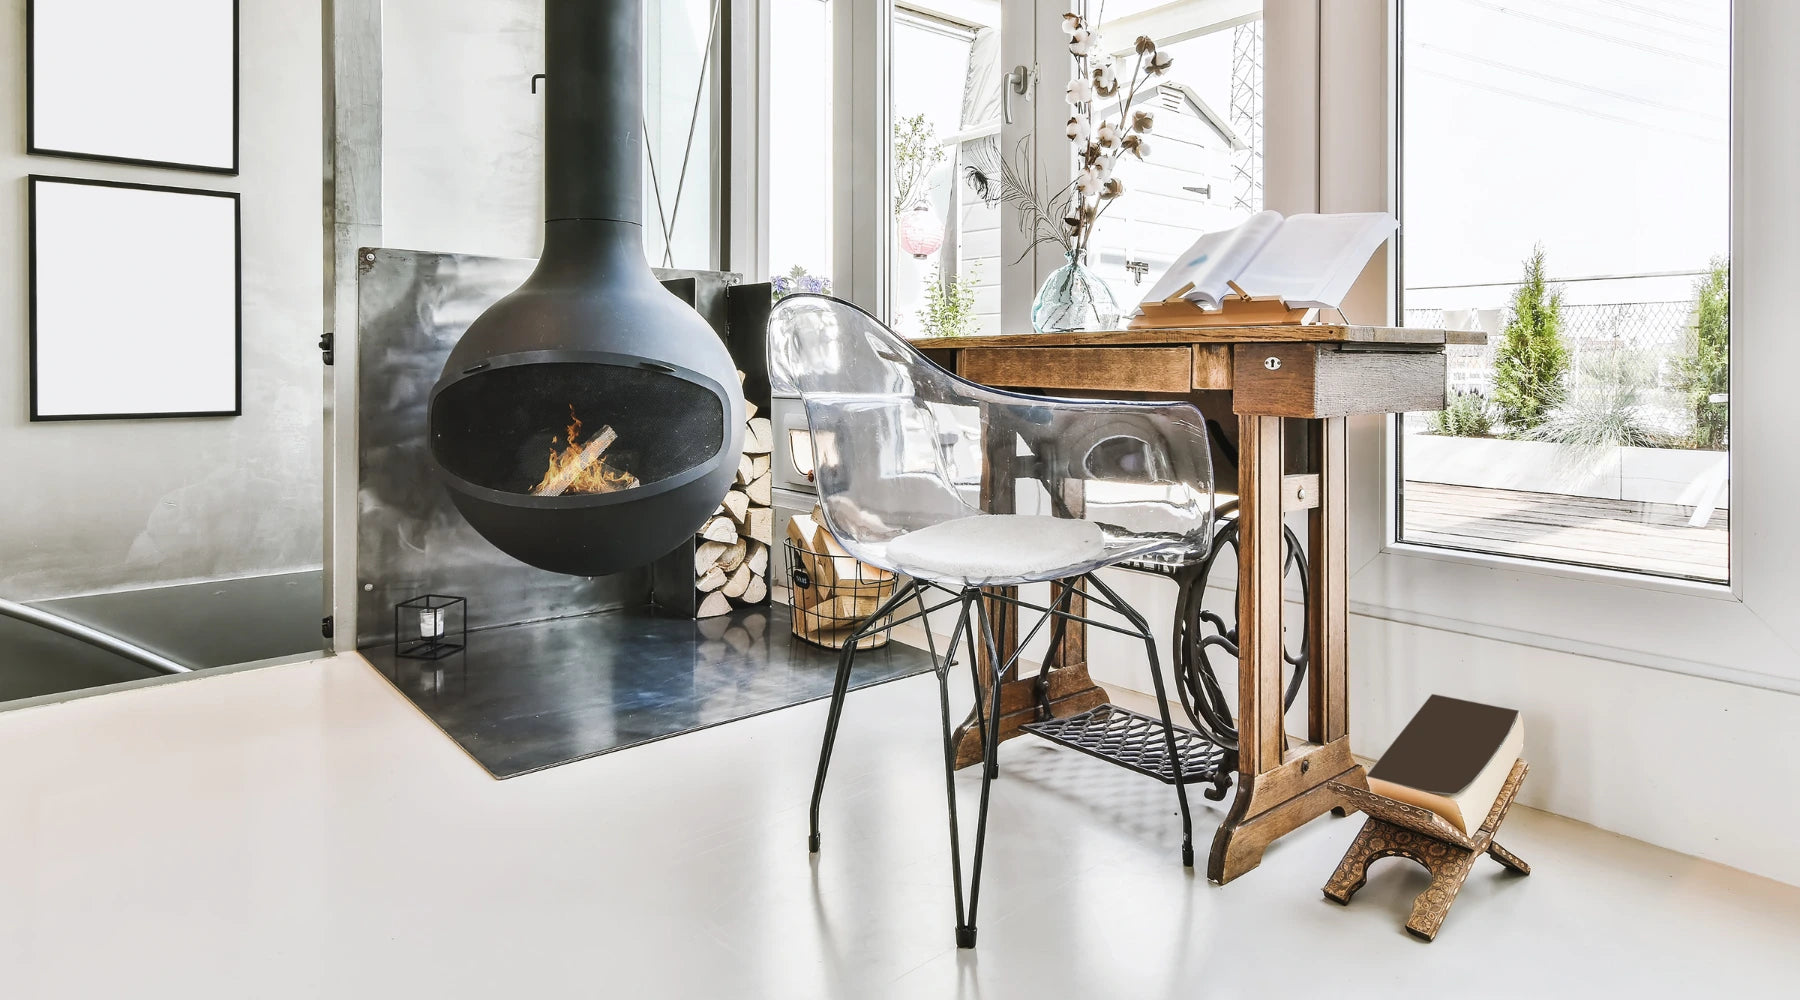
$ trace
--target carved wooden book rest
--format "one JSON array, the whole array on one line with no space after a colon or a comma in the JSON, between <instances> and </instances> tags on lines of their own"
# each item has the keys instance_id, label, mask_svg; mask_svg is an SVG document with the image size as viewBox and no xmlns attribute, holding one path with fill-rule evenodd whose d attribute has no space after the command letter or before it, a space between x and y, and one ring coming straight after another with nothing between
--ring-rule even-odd
<instances>
[{"instance_id":1,"label":"carved wooden book rest","mask_svg":"<svg viewBox=\"0 0 1800 1000\"><path fill-rule=\"evenodd\" d=\"M1527 762L1518 758L1486 819L1473 835L1467 835L1432 811L1376 794L1350 783L1332 782L1330 787L1343 797L1345 805L1363 810L1370 816L1323 890L1325 896L1345 906L1366 881L1368 865L1384 857L1406 857L1429 869L1433 882L1417 897L1405 928L1428 942L1436 936L1458 892L1477 859L1484 853L1519 875L1530 875L1530 867L1493 840L1528 770Z\"/></svg>"}]
</instances>

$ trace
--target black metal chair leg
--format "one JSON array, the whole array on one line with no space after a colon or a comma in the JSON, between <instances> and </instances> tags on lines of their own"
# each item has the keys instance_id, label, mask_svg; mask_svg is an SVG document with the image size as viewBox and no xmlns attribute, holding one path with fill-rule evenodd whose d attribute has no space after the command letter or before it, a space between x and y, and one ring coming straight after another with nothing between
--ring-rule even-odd
<instances>
[{"instance_id":1,"label":"black metal chair leg","mask_svg":"<svg viewBox=\"0 0 1800 1000\"><path fill-rule=\"evenodd\" d=\"M838 668L834 683L809 812L809 852L816 853L820 850L820 813L823 790L831 759L852 672L854 657L861 639L894 609L919 590L916 584L907 582L898 591L848 637L841 651Z\"/></svg>"},{"instance_id":2,"label":"black metal chair leg","mask_svg":"<svg viewBox=\"0 0 1800 1000\"><path fill-rule=\"evenodd\" d=\"M934 664L940 690L940 704L948 817L956 922L959 944L961 939L961 928L965 926L965 901L963 891L960 836L955 779L957 748L949 700L949 672L954 665L954 656L959 637L967 623L966 618L960 618L943 660Z\"/></svg>"},{"instance_id":3,"label":"black metal chair leg","mask_svg":"<svg viewBox=\"0 0 1800 1000\"><path fill-rule=\"evenodd\" d=\"M851 674L856 642L850 640L842 650L832 693L826 728L822 743L810 808L809 852L816 853L820 850L820 810L824 786Z\"/></svg>"},{"instance_id":4,"label":"black metal chair leg","mask_svg":"<svg viewBox=\"0 0 1800 1000\"><path fill-rule=\"evenodd\" d=\"M978 619L982 638L994 676L990 680L989 704L983 742L983 769L975 844L972 859L966 914L956 928L956 940L959 948L974 948L976 941L976 925L980 884L985 848L985 838L991 794L991 787L997 767L997 752L1001 714L1002 664L992 623L984 604L977 602ZM971 657L972 670L978 675L981 668L978 657Z\"/></svg>"},{"instance_id":5,"label":"black metal chair leg","mask_svg":"<svg viewBox=\"0 0 1800 1000\"><path fill-rule=\"evenodd\" d=\"M1155 642L1147 621L1129 604L1123 601L1114 591L1095 576L1088 579L1124 614L1145 643L1151 675L1164 729L1165 746L1176 781L1175 785L1183 826L1182 858L1184 866L1193 868L1195 854L1193 844L1191 813L1185 789L1185 775L1175 738L1172 717Z\"/></svg>"},{"instance_id":6,"label":"black metal chair leg","mask_svg":"<svg viewBox=\"0 0 1800 1000\"><path fill-rule=\"evenodd\" d=\"M983 735L985 761L985 735L987 730L986 709L983 690L980 684L980 664L983 644L976 640L975 631L970 631L971 660L971 676L974 708L976 719L976 731ZM970 588L963 591L965 615L969 615L972 623L977 619L975 609L982 609L979 616L980 628L986 629L985 605L979 588Z\"/></svg>"}]
</instances>

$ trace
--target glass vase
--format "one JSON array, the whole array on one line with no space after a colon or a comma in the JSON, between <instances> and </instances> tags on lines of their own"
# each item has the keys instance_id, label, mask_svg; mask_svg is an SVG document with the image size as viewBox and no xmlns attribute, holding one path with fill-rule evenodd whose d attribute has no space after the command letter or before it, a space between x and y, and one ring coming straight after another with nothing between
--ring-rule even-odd
<instances>
[{"instance_id":1,"label":"glass vase","mask_svg":"<svg viewBox=\"0 0 1800 1000\"><path fill-rule=\"evenodd\" d=\"M1069 251L1064 264L1049 276L1034 299L1032 310L1033 329L1040 333L1118 329L1121 311L1111 290L1086 264L1085 251Z\"/></svg>"}]
</instances>

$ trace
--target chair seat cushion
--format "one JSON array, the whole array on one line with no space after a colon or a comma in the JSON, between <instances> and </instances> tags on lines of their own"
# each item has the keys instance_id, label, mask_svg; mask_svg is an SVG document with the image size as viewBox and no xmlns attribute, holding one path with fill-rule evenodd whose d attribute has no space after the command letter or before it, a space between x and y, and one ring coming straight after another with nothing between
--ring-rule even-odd
<instances>
[{"instance_id":1,"label":"chair seat cushion","mask_svg":"<svg viewBox=\"0 0 1800 1000\"><path fill-rule=\"evenodd\" d=\"M990 515L984 514L943 522L902 535L887 543L886 557L898 569L908 575L938 582L971 585L1002 584L1054 579L1083 573L1110 559L1106 537L1099 525L1092 521L1037 515Z\"/></svg>"}]
</instances>

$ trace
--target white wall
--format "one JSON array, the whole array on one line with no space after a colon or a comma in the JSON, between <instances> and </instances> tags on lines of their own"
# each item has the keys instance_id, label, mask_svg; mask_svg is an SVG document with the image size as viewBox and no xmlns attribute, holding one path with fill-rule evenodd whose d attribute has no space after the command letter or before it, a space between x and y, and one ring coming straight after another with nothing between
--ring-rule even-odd
<instances>
[{"instance_id":1,"label":"white wall","mask_svg":"<svg viewBox=\"0 0 1800 1000\"><path fill-rule=\"evenodd\" d=\"M0 464L0 597L31 600L176 582L317 568L322 554L322 370L316 345L322 326L320 6L310 0L241 0L241 175L234 177L24 155L25 0L0 0L0 62L8 68L0 88L0 132L9 137L0 158L0 296L5 312L0 328ZM244 414L238 418L28 422L27 180L30 172L242 192Z\"/></svg>"}]
</instances>

